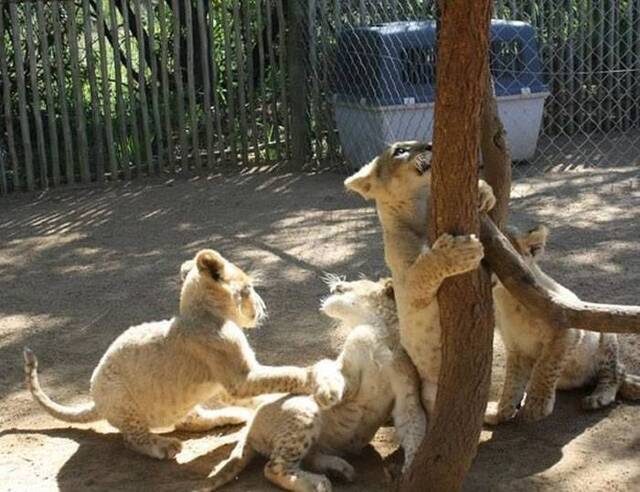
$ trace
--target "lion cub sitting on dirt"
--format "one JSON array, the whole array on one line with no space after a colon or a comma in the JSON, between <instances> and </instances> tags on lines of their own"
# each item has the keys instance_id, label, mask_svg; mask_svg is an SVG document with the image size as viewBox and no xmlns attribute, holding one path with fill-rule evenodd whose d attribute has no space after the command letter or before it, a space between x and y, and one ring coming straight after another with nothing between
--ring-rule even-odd
<instances>
[{"instance_id":1,"label":"lion cub sitting on dirt","mask_svg":"<svg viewBox=\"0 0 640 492\"><path fill-rule=\"evenodd\" d=\"M545 321L533 315L509 293L497 279L493 290L496 314L496 325L505 344L507 355L505 380L501 397L496 409L486 412L485 423L496 424L516 417L526 421L538 420L552 413L554 406L556 389L572 389L595 383L596 387L592 394L584 398L583 407L590 409L597 409L611 404L619 391L624 398L640 399L640 377L626 373L618 358L618 343L616 334L594 332L576 329L564 330L548 325ZM556 282L542 271L535 261L543 254L549 230L542 225L525 234L510 232L510 240L528 264L538 282L565 299L578 299L575 294ZM526 391L526 396L523 406L519 408Z\"/></svg>"},{"instance_id":2,"label":"lion cub sitting on dirt","mask_svg":"<svg viewBox=\"0 0 640 492\"><path fill-rule=\"evenodd\" d=\"M358 452L369 443L378 429L392 416L400 443L405 453L405 469L410 464L425 433L426 419L420 402L419 379L414 367L399 343L394 293L390 280L371 281L363 280L347 282L331 275L328 279L331 295L323 301L321 310L351 330L334 365L344 374L346 389L342 402L324 411L309 397L288 395L261 406L228 459L220 464L213 473L212 490L224 485L240 473L256 452L270 457L265 467L265 478L285 489L302 492L322 492L331 490L331 483L322 473L334 474L350 481L354 474L352 466L337 455L346 452ZM300 469L300 463L303 459L307 467L321 474L310 473Z\"/></svg>"},{"instance_id":3,"label":"lion cub sitting on dirt","mask_svg":"<svg viewBox=\"0 0 640 492\"><path fill-rule=\"evenodd\" d=\"M253 287L251 278L240 269L213 250L202 250L190 261L184 264L181 271L185 277L181 292L179 314L170 320L148 323L129 328L113 342L100 361L91 378L92 402L84 406L70 407L60 405L50 400L40 387L37 375L37 359L27 347L24 352L27 385L35 398L52 416L67 422L84 423L104 419L122 432L125 444L135 451L159 459L172 459L181 449L181 441L153 434L150 430L174 426L182 430L202 431L217 426L245 422L252 414L245 409L231 408L208 410L198 406L222 388L234 396L243 397L275 392L314 393L318 404L324 407L337 403L343 395L344 383L341 374L324 360L310 368L261 366L240 327L255 327L265 314L264 303Z\"/></svg>"},{"instance_id":4,"label":"lion cub sitting on dirt","mask_svg":"<svg viewBox=\"0 0 640 492\"><path fill-rule=\"evenodd\" d=\"M441 348L439 314L436 293L445 278L476 269L484 255L482 245L473 235L453 237L449 235L443 235L435 241L430 250L428 242L428 229L429 211L426 206L430 192L431 143L414 141L395 143L356 173L345 180L345 186L367 199L375 199L377 212L382 226L386 262L392 273L399 313L401 342L413 361L420 375L422 386L422 400L428 413L432 412L435 402L441 362ZM479 184L480 211L489 211L495 203L495 198L489 185L481 180Z\"/></svg>"}]
</instances>

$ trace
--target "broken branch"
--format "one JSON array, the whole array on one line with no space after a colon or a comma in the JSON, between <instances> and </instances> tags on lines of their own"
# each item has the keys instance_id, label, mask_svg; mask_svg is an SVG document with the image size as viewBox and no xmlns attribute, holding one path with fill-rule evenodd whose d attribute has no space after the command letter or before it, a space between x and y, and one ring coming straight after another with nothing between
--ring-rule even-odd
<instances>
[{"instance_id":1,"label":"broken branch","mask_svg":"<svg viewBox=\"0 0 640 492\"><path fill-rule=\"evenodd\" d=\"M490 218L484 214L481 218L481 238L485 251L485 259L502 283L513 296L533 313L553 325L563 329L573 328L601 332L628 333L640 333L640 306L631 306L593 303L580 300L565 299L546 288L537 281L529 268L508 240Z\"/></svg>"}]
</instances>

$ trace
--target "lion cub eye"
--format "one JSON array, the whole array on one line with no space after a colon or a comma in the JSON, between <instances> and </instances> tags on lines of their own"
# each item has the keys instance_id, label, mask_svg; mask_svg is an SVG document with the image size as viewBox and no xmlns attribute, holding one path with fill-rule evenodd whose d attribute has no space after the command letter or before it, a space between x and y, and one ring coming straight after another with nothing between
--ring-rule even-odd
<instances>
[{"instance_id":1,"label":"lion cub eye","mask_svg":"<svg viewBox=\"0 0 640 492\"><path fill-rule=\"evenodd\" d=\"M396 148L393 153L393 157L398 157L407 153L408 153L408 150L406 148L400 147L398 148Z\"/></svg>"}]
</instances>

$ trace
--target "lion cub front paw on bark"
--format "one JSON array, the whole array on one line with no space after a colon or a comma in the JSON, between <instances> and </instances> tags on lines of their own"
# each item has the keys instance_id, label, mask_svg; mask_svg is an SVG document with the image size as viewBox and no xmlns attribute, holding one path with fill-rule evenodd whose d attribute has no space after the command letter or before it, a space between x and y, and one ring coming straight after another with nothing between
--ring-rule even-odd
<instances>
[{"instance_id":1,"label":"lion cub front paw on bark","mask_svg":"<svg viewBox=\"0 0 640 492\"><path fill-rule=\"evenodd\" d=\"M440 255L445 255L451 271L461 273L473 270L478 267L484 255L483 247L481 243L474 234L466 235L454 236L444 233L434 243L432 247L433 254Z\"/></svg>"}]
</instances>

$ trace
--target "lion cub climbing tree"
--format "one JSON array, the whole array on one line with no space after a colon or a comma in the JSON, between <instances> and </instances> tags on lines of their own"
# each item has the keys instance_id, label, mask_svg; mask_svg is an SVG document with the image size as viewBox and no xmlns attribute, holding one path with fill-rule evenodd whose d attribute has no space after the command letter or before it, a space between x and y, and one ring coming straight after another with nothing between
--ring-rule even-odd
<instances>
[{"instance_id":1,"label":"lion cub climbing tree","mask_svg":"<svg viewBox=\"0 0 640 492\"><path fill-rule=\"evenodd\" d=\"M589 330L640 333L640 307L598 304L560 299L538 282L501 231L507 221L511 180L511 161L491 84L489 61L489 33L491 0L463 1L439 0L440 18L437 55L438 60L432 181L431 226L430 236L432 240L443 233L461 234L478 233L484 246L486 263L515 298L538 316L560 329L576 328ZM489 386L492 354L493 312L488 270L482 269L446 280L438 293L442 335L442 362L436 403L428 434L409 472L402 477L399 489L408 492L417 490L458 491L476 453ZM477 187L480 149L483 157L486 179L493 188L497 202L489 217L478 213Z\"/></svg>"}]
</instances>

